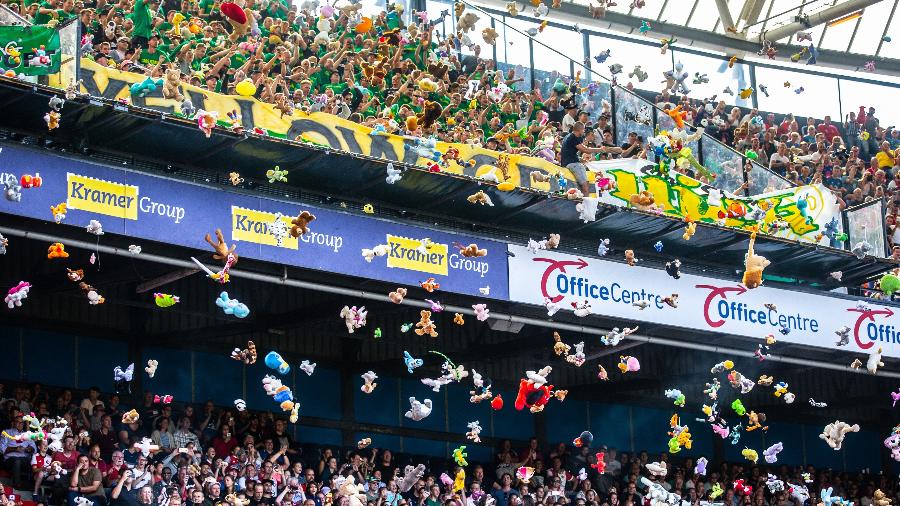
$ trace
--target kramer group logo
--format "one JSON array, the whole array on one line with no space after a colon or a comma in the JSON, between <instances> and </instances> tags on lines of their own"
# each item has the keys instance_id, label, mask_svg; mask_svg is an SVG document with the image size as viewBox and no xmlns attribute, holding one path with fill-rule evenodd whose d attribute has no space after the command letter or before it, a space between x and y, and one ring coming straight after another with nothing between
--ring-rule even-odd
<instances>
[{"instance_id":1,"label":"kramer group logo","mask_svg":"<svg viewBox=\"0 0 900 506\"><path fill-rule=\"evenodd\" d=\"M857 344L861 349L865 350L870 348L874 345L876 341L884 341L888 343L896 343L900 342L900 333L892 325L878 324L877 325L875 315L883 315L883 320L887 320L895 314L888 308L873 310L863 304L856 307L847 309L848 312L857 312L859 314L854 327L854 337ZM860 330L862 326L868 320L865 333L870 342L864 343L860 334Z\"/></svg>"},{"instance_id":2,"label":"kramer group logo","mask_svg":"<svg viewBox=\"0 0 900 506\"><path fill-rule=\"evenodd\" d=\"M134 220L138 220L138 203L139 187L97 179L72 173L67 173L67 208L97 213L109 216Z\"/></svg>"},{"instance_id":3,"label":"kramer group logo","mask_svg":"<svg viewBox=\"0 0 900 506\"><path fill-rule=\"evenodd\" d=\"M448 272L448 245L424 240L408 238L387 234L387 242L389 249L387 261L387 268L401 268L426 273L446 276ZM423 241L428 242L426 245Z\"/></svg>"},{"instance_id":4,"label":"kramer group logo","mask_svg":"<svg viewBox=\"0 0 900 506\"><path fill-rule=\"evenodd\" d=\"M298 240L287 233L282 239L282 244L278 244L275 237L269 230L269 224L274 223L277 215L274 213L232 206L232 240L279 247L295 250L299 249ZM291 228L291 216L282 216L281 220L285 224L284 232Z\"/></svg>"}]
</instances>

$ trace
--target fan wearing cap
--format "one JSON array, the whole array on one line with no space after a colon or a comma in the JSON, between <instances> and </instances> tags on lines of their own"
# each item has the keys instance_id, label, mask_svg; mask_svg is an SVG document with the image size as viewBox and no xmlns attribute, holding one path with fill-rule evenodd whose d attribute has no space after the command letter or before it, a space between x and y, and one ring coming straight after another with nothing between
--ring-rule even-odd
<instances>
[{"instance_id":1,"label":"fan wearing cap","mask_svg":"<svg viewBox=\"0 0 900 506\"><path fill-rule=\"evenodd\" d=\"M578 120L579 113L577 104L573 96L561 102L561 106L566 110L561 122L561 131L565 133L569 133L574 125Z\"/></svg>"}]
</instances>

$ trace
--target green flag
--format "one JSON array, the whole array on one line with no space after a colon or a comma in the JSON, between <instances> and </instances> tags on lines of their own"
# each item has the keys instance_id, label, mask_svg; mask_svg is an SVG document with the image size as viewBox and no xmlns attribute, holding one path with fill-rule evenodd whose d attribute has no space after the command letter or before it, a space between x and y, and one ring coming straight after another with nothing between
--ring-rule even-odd
<instances>
[{"instance_id":1,"label":"green flag","mask_svg":"<svg viewBox=\"0 0 900 506\"><path fill-rule=\"evenodd\" d=\"M18 74L33 75L45 75L59 72L61 60L59 31L43 26L22 27L18 26L0 26L0 66L4 71L11 70Z\"/></svg>"}]
</instances>

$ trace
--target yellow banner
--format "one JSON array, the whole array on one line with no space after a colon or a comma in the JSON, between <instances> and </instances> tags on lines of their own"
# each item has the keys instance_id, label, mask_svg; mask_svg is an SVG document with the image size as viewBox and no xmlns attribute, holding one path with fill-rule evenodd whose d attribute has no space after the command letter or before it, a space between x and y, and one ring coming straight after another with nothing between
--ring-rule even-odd
<instances>
[{"instance_id":1,"label":"yellow banner","mask_svg":"<svg viewBox=\"0 0 900 506\"><path fill-rule=\"evenodd\" d=\"M370 135L371 128L325 113L305 113L297 109L292 116L284 115L271 104L264 103L252 98L214 93L198 87L182 84L182 93L192 99L195 108L219 112L219 118L226 118L227 112L236 111L241 115L241 123L246 128L260 127L292 139L304 140L359 154L424 166L430 163L428 159L419 157L414 150L407 149L412 140L396 135ZM82 90L93 95L113 99L130 99L133 104L158 110L171 114L180 111L180 101L162 98L161 88L144 98L131 97L129 86L144 80L145 76L103 67L88 59L82 59ZM568 170L536 157L517 155L509 155L509 181L519 186L549 191L549 182L533 183L530 174L535 171L555 175L561 172L568 180L575 180ZM452 173L479 176L493 170L498 156L498 152L463 144L437 142L437 151L442 153L451 147L458 149L460 160L475 162L473 167L454 164L441 170Z\"/></svg>"},{"instance_id":2,"label":"yellow banner","mask_svg":"<svg viewBox=\"0 0 900 506\"><path fill-rule=\"evenodd\" d=\"M114 217L136 220L138 211L137 203L139 191L137 186L121 184L88 177L72 173L67 173L67 205L68 209L74 209L97 213Z\"/></svg>"},{"instance_id":3,"label":"yellow banner","mask_svg":"<svg viewBox=\"0 0 900 506\"><path fill-rule=\"evenodd\" d=\"M448 275L448 245L439 243L429 243L429 247L421 247L423 239L412 239L398 236L388 235L387 239L389 250L387 261L387 268L400 268L444 276Z\"/></svg>"},{"instance_id":4,"label":"yellow banner","mask_svg":"<svg viewBox=\"0 0 900 506\"><path fill-rule=\"evenodd\" d=\"M244 241L259 244L298 250L298 238L293 237L288 234L283 236L279 245L274 234L269 231L269 225L276 220L276 214L274 213L232 206L232 241ZM282 216L281 220L285 225L285 231L291 228L291 216Z\"/></svg>"}]
</instances>

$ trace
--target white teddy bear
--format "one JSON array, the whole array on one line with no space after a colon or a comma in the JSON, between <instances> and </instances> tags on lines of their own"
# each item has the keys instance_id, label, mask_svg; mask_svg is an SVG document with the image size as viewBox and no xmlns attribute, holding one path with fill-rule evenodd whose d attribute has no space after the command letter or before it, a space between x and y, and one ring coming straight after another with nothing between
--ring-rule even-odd
<instances>
[{"instance_id":1,"label":"white teddy bear","mask_svg":"<svg viewBox=\"0 0 900 506\"><path fill-rule=\"evenodd\" d=\"M420 421L431 414L433 405L431 399L426 399L422 402L420 402L414 397L410 397L409 400L411 407L405 414L406 417L416 421Z\"/></svg>"},{"instance_id":2,"label":"white teddy bear","mask_svg":"<svg viewBox=\"0 0 900 506\"><path fill-rule=\"evenodd\" d=\"M822 433L819 436L819 438L825 440L832 449L836 451L841 450L843 441L847 433L852 432L859 432L860 428L858 424L850 425L845 422L840 421L836 421L825 426Z\"/></svg>"}]
</instances>

